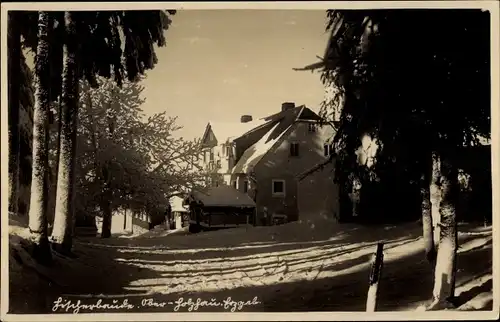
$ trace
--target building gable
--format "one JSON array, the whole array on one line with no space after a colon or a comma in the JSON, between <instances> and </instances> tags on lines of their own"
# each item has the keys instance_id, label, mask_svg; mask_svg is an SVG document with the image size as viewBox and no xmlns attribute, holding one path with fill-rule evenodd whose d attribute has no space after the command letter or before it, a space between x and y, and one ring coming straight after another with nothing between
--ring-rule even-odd
<instances>
[{"instance_id":1,"label":"building gable","mask_svg":"<svg viewBox=\"0 0 500 322\"><path fill-rule=\"evenodd\" d=\"M262 119L273 125L260 139L245 150L233 169L232 173L249 173L256 167L261 160L285 139L289 132L297 121L309 121L320 122L322 119L318 115L308 108L303 105L299 106L281 110L281 112L273 114Z\"/></svg>"},{"instance_id":2,"label":"building gable","mask_svg":"<svg viewBox=\"0 0 500 322\"><path fill-rule=\"evenodd\" d=\"M201 144L201 148L210 148L214 147L218 145L218 142L212 129L212 126L209 122L206 127L205 131L202 137Z\"/></svg>"}]
</instances>

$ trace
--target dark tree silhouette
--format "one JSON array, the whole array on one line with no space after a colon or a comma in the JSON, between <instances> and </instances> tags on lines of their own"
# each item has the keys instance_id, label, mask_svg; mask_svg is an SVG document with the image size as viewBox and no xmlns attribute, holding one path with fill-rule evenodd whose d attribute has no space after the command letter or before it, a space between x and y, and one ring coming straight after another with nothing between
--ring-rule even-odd
<instances>
[{"instance_id":1,"label":"dark tree silhouette","mask_svg":"<svg viewBox=\"0 0 500 322\"><path fill-rule=\"evenodd\" d=\"M126 72L128 80L135 81L148 69L152 69L157 62L156 56L153 45L164 46L166 41L162 31L168 28L169 19L165 11L92 11L65 12L64 19L65 32L64 45L67 53L63 73L62 104L63 102L59 166L58 171L58 182L56 202L56 210L52 240L55 248L65 253L69 253L71 249L71 238L74 224L75 168L79 91L79 78L83 78L94 87L98 86L97 75L107 78L113 76L120 87L123 82L123 72ZM108 201L112 199L108 185L104 185L104 190L108 192L102 200L101 207L103 212L107 214L104 218L105 226L110 228L111 208ZM120 29L123 33L125 42L125 50L122 54ZM104 164L101 173L104 177L109 173L108 164ZM107 228L103 232L103 237L109 237L109 232ZM109 131L111 136L114 129L110 122ZM174 10L168 13L175 14Z\"/></svg>"},{"instance_id":2,"label":"dark tree silhouette","mask_svg":"<svg viewBox=\"0 0 500 322\"><path fill-rule=\"evenodd\" d=\"M20 80L21 58L22 54L21 49L21 27L18 22L18 13L14 11L8 13L8 46L9 50L8 57L8 100L9 104L8 108L9 150L9 211L17 215L18 209L19 173L20 145L20 90L21 84Z\"/></svg>"},{"instance_id":3,"label":"dark tree silhouette","mask_svg":"<svg viewBox=\"0 0 500 322\"><path fill-rule=\"evenodd\" d=\"M56 174L56 180L62 179L58 193L59 207L53 239L56 248L68 250L71 246L57 247L57 245L71 245L71 235L73 216L71 192L75 181L73 177L74 152L68 157L68 151L76 149L75 145L78 95L78 79L86 79L96 87L95 76L114 77L118 84L122 83L124 77L134 81L148 69L153 68L157 61L153 45L165 46L164 32L168 27L170 22L169 15L175 14L175 10L157 11L81 11L68 13L72 23L67 25L64 12L9 12L9 19L9 94L9 107L10 163L9 168L10 176L9 209L17 214L19 177L19 151L25 140L21 143L19 131L19 92L21 79L19 69L20 61L23 57L22 48L35 52L35 83L37 103L34 109L33 124L33 137L27 140L33 142L33 157L30 205L30 227L37 257L43 261L49 260L50 255L46 248L47 240L48 197L50 174L48 162L49 124L55 120L50 110L51 102L62 101L62 113L58 113L61 121L61 160L66 167L58 167L55 173L63 173L63 178ZM75 52L65 62L71 61L70 66L63 64L63 50L69 47ZM125 41L125 52L121 50L122 39Z\"/></svg>"},{"instance_id":4,"label":"dark tree silhouette","mask_svg":"<svg viewBox=\"0 0 500 322\"><path fill-rule=\"evenodd\" d=\"M322 115L337 122L337 130L333 143L337 177L345 194L352 190L352 181L361 183L361 199L368 200L362 208L361 218L385 220L411 213L411 204L422 217L428 258L432 261L436 258L434 244L438 246L433 308L441 307L447 298L453 297L456 253L456 206L458 202L458 170L457 161L464 147L479 145L480 137L490 138L490 13L479 10L327 10L327 28L332 34L322 61L303 69L322 69L321 79L326 86L331 86L337 93L322 106ZM378 146L375 161L370 166L360 165L359 150L364 137ZM439 201L440 222L432 224L429 206ZM432 241L432 226L440 226L439 240ZM441 166L435 172L436 164ZM407 203L402 209L400 203Z\"/></svg>"}]
</instances>

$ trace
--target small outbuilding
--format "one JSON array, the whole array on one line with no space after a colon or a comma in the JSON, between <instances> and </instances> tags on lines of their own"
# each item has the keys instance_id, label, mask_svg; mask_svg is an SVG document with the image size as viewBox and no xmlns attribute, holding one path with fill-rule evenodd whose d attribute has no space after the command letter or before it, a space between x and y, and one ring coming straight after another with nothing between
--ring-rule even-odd
<instances>
[{"instance_id":1,"label":"small outbuilding","mask_svg":"<svg viewBox=\"0 0 500 322\"><path fill-rule=\"evenodd\" d=\"M232 186L223 185L209 188L203 191L194 191L190 193L184 201L184 206L189 205L189 222L190 226L189 230L192 232L197 232L201 230L205 230L227 228L232 228L247 225L253 225L255 221L256 204L248 195L235 189Z\"/></svg>"}]
</instances>

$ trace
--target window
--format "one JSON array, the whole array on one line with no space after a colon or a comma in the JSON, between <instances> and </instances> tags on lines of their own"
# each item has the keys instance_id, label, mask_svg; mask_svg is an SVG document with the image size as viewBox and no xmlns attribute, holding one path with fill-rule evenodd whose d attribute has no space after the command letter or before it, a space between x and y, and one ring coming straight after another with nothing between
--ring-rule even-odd
<instances>
[{"instance_id":1,"label":"window","mask_svg":"<svg viewBox=\"0 0 500 322\"><path fill-rule=\"evenodd\" d=\"M232 181L231 183L232 187L236 189L237 188L236 181Z\"/></svg>"},{"instance_id":2,"label":"window","mask_svg":"<svg viewBox=\"0 0 500 322\"><path fill-rule=\"evenodd\" d=\"M249 184L249 182L248 181L244 181L243 191L246 193L248 192Z\"/></svg>"},{"instance_id":3,"label":"window","mask_svg":"<svg viewBox=\"0 0 500 322\"><path fill-rule=\"evenodd\" d=\"M221 167L221 160L217 160L216 165L217 169L220 169Z\"/></svg>"},{"instance_id":4,"label":"window","mask_svg":"<svg viewBox=\"0 0 500 322\"><path fill-rule=\"evenodd\" d=\"M308 126L308 131L312 133L316 132L316 124L313 123L309 123Z\"/></svg>"},{"instance_id":5,"label":"window","mask_svg":"<svg viewBox=\"0 0 500 322\"><path fill-rule=\"evenodd\" d=\"M272 183L272 192L273 196L284 196L285 194L285 181L283 180L273 180Z\"/></svg>"},{"instance_id":6,"label":"window","mask_svg":"<svg viewBox=\"0 0 500 322\"><path fill-rule=\"evenodd\" d=\"M225 149L226 151L226 156L230 156L231 148L229 145L228 146L227 145Z\"/></svg>"},{"instance_id":7,"label":"window","mask_svg":"<svg viewBox=\"0 0 500 322\"><path fill-rule=\"evenodd\" d=\"M214 159L214 153L212 150L208 153L210 153L210 161L213 161Z\"/></svg>"},{"instance_id":8,"label":"window","mask_svg":"<svg viewBox=\"0 0 500 322\"><path fill-rule=\"evenodd\" d=\"M330 156L331 152L331 146L329 144L325 144L324 147L324 156L326 157Z\"/></svg>"},{"instance_id":9,"label":"window","mask_svg":"<svg viewBox=\"0 0 500 322\"><path fill-rule=\"evenodd\" d=\"M291 143L290 146L290 156L297 157L299 154L299 144L297 143Z\"/></svg>"}]
</instances>

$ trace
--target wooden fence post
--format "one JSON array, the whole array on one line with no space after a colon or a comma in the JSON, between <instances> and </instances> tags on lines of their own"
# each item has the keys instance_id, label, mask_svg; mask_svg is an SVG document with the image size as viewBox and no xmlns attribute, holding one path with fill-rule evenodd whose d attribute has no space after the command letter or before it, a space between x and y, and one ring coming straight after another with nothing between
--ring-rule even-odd
<instances>
[{"instance_id":1,"label":"wooden fence post","mask_svg":"<svg viewBox=\"0 0 500 322\"><path fill-rule=\"evenodd\" d=\"M366 308L366 312L375 312L376 310L377 303L378 287L381 275L383 264L383 251L384 243L378 242L375 256L373 257L369 279L369 287L367 297Z\"/></svg>"}]
</instances>

